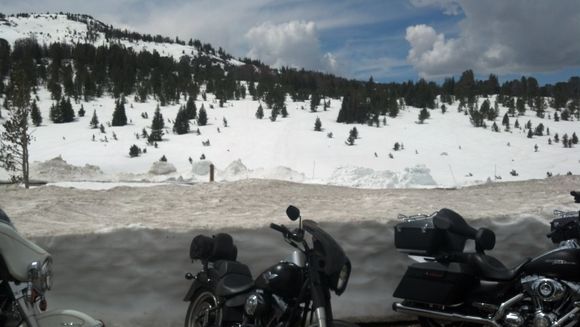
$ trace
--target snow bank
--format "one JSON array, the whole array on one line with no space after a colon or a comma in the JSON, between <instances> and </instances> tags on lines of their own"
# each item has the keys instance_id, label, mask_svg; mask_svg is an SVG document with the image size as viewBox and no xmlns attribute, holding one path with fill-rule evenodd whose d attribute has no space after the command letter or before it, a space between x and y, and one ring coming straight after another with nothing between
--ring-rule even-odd
<instances>
[{"instance_id":1,"label":"snow bank","mask_svg":"<svg viewBox=\"0 0 580 327\"><path fill-rule=\"evenodd\" d=\"M197 161L192 164L192 171L194 175L202 176L207 175L208 175L210 171L210 167L213 163L211 161L207 160L200 160L202 161Z\"/></svg>"},{"instance_id":2,"label":"snow bank","mask_svg":"<svg viewBox=\"0 0 580 327\"><path fill-rule=\"evenodd\" d=\"M402 174L387 170L379 171L368 168L349 166L337 168L327 182L332 185L366 188L407 188L430 187L438 186L431 175L429 169L423 165L419 165L409 168L405 168Z\"/></svg>"},{"instance_id":3,"label":"snow bank","mask_svg":"<svg viewBox=\"0 0 580 327\"><path fill-rule=\"evenodd\" d=\"M393 229L398 214L429 213L447 206L460 213L475 227L489 227L497 233L497 248L489 253L511 266L519 264L524 257L536 255L552 247L545 237L553 209L579 210L567 192L580 187L580 176L565 176L542 180L490 184L456 190L450 189L404 189L374 190L303 184L268 180L246 180L228 183L209 183L186 186L165 185L147 188L121 187L99 191L81 190L48 186L27 190L13 186L0 186L0 207L9 214L20 232L36 241L52 253L54 258L54 287L47 297L51 308L61 307L78 309L105 320L108 326L182 326L188 304L181 300L191 283L182 278L186 272L196 272L200 264L191 264L187 254L191 238L198 233L228 232L234 236L239 250L239 260L250 265L254 275L286 256L292 249L280 239L280 235L266 227L271 222L294 226L284 215L285 206L292 203L300 207L304 218L315 220L341 244L353 262L353 272L346 294L333 298L337 317L374 321L401 319L391 312L392 292L411 260L393 248Z\"/></svg>"},{"instance_id":4,"label":"snow bank","mask_svg":"<svg viewBox=\"0 0 580 327\"><path fill-rule=\"evenodd\" d=\"M72 181L95 180L102 179L104 175L100 168L97 166L87 164L83 167L76 166L69 164L60 156L43 162L33 162L30 166L30 176L34 179L38 179L48 181Z\"/></svg>"},{"instance_id":5,"label":"snow bank","mask_svg":"<svg viewBox=\"0 0 580 327\"><path fill-rule=\"evenodd\" d=\"M158 161L153 163L149 171L149 174L156 175L165 175L169 174L174 173L177 171L176 167L172 164L168 162L162 161Z\"/></svg>"},{"instance_id":6,"label":"snow bank","mask_svg":"<svg viewBox=\"0 0 580 327\"><path fill-rule=\"evenodd\" d=\"M289 254L292 248L284 242L278 233L268 228L247 229L193 230L179 233L134 226L130 228L104 233L72 236L35 238L37 242L54 255L54 287L47 297L51 307L73 308L78 309L104 320L107 326L182 326L188 303L182 301L191 283L183 278L186 272L196 273L201 267L198 262L191 264L188 255L189 244L192 237L199 233L210 234L225 232L232 234L239 250L239 260L249 265L254 277ZM373 222L351 223L321 223L322 227L338 240L352 261L353 269L347 290L341 297L333 296L333 304L336 317L359 321L385 321L403 318L390 310L394 300L392 293L411 260L393 248L393 221L386 223ZM518 264L526 257L537 255L551 247L544 236L549 227L545 221L536 217L521 218L506 223L502 217L498 216L470 222L476 226L488 226L497 232L497 249L491 252L510 266Z\"/></svg>"}]
</instances>

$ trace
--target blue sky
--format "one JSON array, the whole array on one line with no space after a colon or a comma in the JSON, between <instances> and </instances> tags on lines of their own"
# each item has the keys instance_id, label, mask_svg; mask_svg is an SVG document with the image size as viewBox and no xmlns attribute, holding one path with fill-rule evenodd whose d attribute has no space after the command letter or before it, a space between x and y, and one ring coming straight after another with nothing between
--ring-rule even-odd
<instances>
[{"instance_id":1,"label":"blue sky","mask_svg":"<svg viewBox=\"0 0 580 327\"><path fill-rule=\"evenodd\" d=\"M347 77L365 80L372 76L379 81L403 81L421 78L438 81L447 76L459 76L465 69L473 69L480 78L485 78L492 72L504 80L529 75L537 77L541 84L567 80L571 76L580 76L580 1L574 0L238 0L104 0L97 1L59 0L0 0L3 13L60 11L87 13L108 24L141 32L177 36L183 39L196 38L222 48L238 57L250 56L276 66L291 66L330 72Z\"/></svg>"}]
</instances>

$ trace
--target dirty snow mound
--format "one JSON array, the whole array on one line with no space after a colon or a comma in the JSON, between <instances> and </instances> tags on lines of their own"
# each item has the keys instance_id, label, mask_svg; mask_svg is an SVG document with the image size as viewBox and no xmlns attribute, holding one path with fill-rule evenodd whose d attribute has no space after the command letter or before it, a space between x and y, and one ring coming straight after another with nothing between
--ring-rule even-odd
<instances>
[{"instance_id":1,"label":"dirty snow mound","mask_svg":"<svg viewBox=\"0 0 580 327\"><path fill-rule=\"evenodd\" d=\"M172 164L167 162L162 161L158 161L153 163L149 171L149 174L158 175L165 175L176 172L177 171L176 167Z\"/></svg>"},{"instance_id":2,"label":"dirty snow mound","mask_svg":"<svg viewBox=\"0 0 580 327\"><path fill-rule=\"evenodd\" d=\"M96 180L104 177L104 175L100 168L97 166L87 164L83 167L76 166L69 164L60 156L43 162L36 162L32 163L30 169L32 178L50 181L60 181L64 180L71 181L75 181Z\"/></svg>"},{"instance_id":3,"label":"dirty snow mound","mask_svg":"<svg viewBox=\"0 0 580 327\"><path fill-rule=\"evenodd\" d=\"M223 178L223 180L236 180L243 179L248 177L249 170L248 169L243 163L241 159L239 159L232 162L226 167L224 171L220 172L220 174Z\"/></svg>"},{"instance_id":4,"label":"dirty snow mound","mask_svg":"<svg viewBox=\"0 0 580 327\"><path fill-rule=\"evenodd\" d=\"M280 180L297 182L301 182L305 181L306 177L304 174L294 170L288 167L282 166L275 166L277 167L267 169L261 168L260 169L252 170L250 174L252 178L275 179Z\"/></svg>"},{"instance_id":5,"label":"dirty snow mound","mask_svg":"<svg viewBox=\"0 0 580 327\"><path fill-rule=\"evenodd\" d=\"M208 175L210 171L210 166L212 162L208 160L200 160L202 161L197 161L192 164L192 171L194 175Z\"/></svg>"},{"instance_id":6,"label":"dirty snow mound","mask_svg":"<svg viewBox=\"0 0 580 327\"><path fill-rule=\"evenodd\" d=\"M433 177L432 177L430 169L423 165L418 165L414 167L406 167L400 179L400 183L401 187L420 187L437 186L437 184Z\"/></svg>"},{"instance_id":7,"label":"dirty snow mound","mask_svg":"<svg viewBox=\"0 0 580 327\"><path fill-rule=\"evenodd\" d=\"M341 167L335 170L329 180L329 184L343 186L369 188L403 188L416 187L437 186L428 168L422 165L419 165L411 168L407 168L401 173L394 172L389 170L378 171L370 168L347 166Z\"/></svg>"}]
</instances>

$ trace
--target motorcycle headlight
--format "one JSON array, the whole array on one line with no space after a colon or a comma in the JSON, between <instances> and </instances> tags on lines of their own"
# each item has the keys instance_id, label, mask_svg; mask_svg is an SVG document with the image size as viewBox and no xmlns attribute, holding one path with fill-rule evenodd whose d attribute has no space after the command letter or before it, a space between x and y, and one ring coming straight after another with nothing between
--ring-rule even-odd
<instances>
[{"instance_id":1,"label":"motorcycle headlight","mask_svg":"<svg viewBox=\"0 0 580 327\"><path fill-rule=\"evenodd\" d=\"M29 266L28 271L29 283L30 281L35 289L43 292L51 289L52 285L52 260L50 257L41 264L38 262L32 262Z\"/></svg>"},{"instance_id":2,"label":"motorcycle headlight","mask_svg":"<svg viewBox=\"0 0 580 327\"><path fill-rule=\"evenodd\" d=\"M351 266L350 261L347 261L343 266L340 271L338 277L335 294L336 293L337 295L341 295L345 290L347 286L351 271Z\"/></svg>"}]
</instances>

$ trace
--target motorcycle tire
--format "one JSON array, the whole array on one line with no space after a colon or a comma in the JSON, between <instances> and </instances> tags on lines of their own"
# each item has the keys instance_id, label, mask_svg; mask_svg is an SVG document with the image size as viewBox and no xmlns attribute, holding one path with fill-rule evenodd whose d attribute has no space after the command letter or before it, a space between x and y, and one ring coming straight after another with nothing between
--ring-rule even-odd
<instances>
[{"instance_id":1,"label":"motorcycle tire","mask_svg":"<svg viewBox=\"0 0 580 327\"><path fill-rule=\"evenodd\" d=\"M189 305L186 316L184 327L217 327L221 326L222 318L222 311L217 308L218 303L217 298L213 292L206 288L202 288L197 290L192 299Z\"/></svg>"},{"instance_id":2,"label":"motorcycle tire","mask_svg":"<svg viewBox=\"0 0 580 327\"><path fill-rule=\"evenodd\" d=\"M470 327L479 326L477 325L464 322L450 321L449 321L433 319L431 318L419 317L419 322L422 327Z\"/></svg>"}]
</instances>

